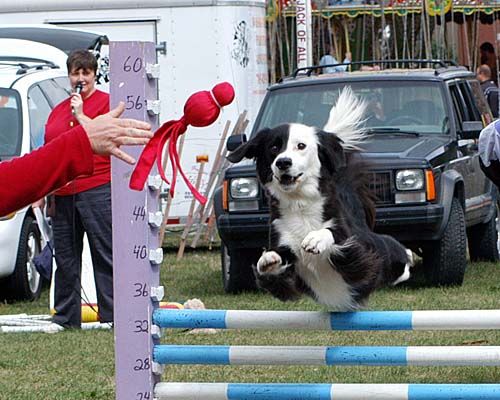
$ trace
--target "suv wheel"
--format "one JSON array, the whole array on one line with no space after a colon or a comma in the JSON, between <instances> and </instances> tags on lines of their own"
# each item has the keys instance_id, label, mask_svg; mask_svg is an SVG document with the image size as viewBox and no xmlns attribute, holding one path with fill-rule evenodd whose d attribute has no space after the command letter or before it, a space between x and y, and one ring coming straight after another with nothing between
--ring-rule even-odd
<instances>
[{"instance_id":1,"label":"suv wheel","mask_svg":"<svg viewBox=\"0 0 500 400\"><path fill-rule=\"evenodd\" d=\"M222 276L224 291L227 293L231 293L235 294L244 291L248 291L255 290L257 287L252 265L255 265L260 255L259 249L236 249L230 250L221 242L221 254Z\"/></svg>"},{"instance_id":2,"label":"suv wheel","mask_svg":"<svg viewBox=\"0 0 500 400\"><path fill-rule=\"evenodd\" d=\"M425 250L423 258L427 283L431 285L462 285L467 262L466 257L466 231L464 213L459 201L457 198L453 198L448 223L441 239L432 243L430 247Z\"/></svg>"},{"instance_id":3,"label":"suv wheel","mask_svg":"<svg viewBox=\"0 0 500 400\"><path fill-rule=\"evenodd\" d=\"M498 234L497 230L498 214L498 204L495 208L495 213L488 223L479 224L469 228L467 231L469 255L471 261L486 261L495 262L499 260L498 247Z\"/></svg>"},{"instance_id":4,"label":"suv wheel","mask_svg":"<svg viewBox=\"0 0 500 400\"><path fill-rule=\"evenodd\" d=\"M40 233L35 220L30 216L26 216L22 226L18 249L15 269L11 276L5 279L2 283L2 297L14 300L28 300L32 301L39 298L42 288L43 283L40 275L36 269L33 261L34 257L40 253L41 245Z\"/></svg>"}]
</instances>

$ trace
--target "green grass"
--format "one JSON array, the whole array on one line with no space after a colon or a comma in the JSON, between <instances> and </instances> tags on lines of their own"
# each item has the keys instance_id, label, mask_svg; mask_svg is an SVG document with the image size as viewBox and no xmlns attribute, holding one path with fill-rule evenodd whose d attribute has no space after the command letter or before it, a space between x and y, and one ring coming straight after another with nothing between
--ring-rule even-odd
<instances>
[{"instance_id":1,"label":"green grass","mask_svg":"<svg viewBox=\"0 0 500 400\"><path fill-rule=\"evenodd\" d=\"M113 331L65 331L57 334L0 334L0 400L61 399L114 399L114 385ZM382 367L252 366L172 366L165 369L163 381L234 382L403 383L489 383L500 382L500 367ZM193 334L188 331L167 330L161 343L186 344L268 345L316 345L321 346L354 345L469 345L476 342L485 345L500 345L499 331L395 332L370 332L218 331L214 334ZM166 299L173 301L184 301L191 298L200 298L208 308L235 309L314 310L324 310L308 299L293 303L283 303L264 293L250 293L238 295L227 295L222 291L219 248L194 250L187 249L182 260L176 261L176 250L170 247L166 253L161 279L166 291ZM378 310L445 309L500 309L500 265L491 263L469 263L464 286L453 288L426 288L415 285L384 290L375 293L370 300L369 309ZM33 303L0 304L0 314L12 314L22 312L33 314L48 313L48 292L44 291L41 300Z\"/></svg>"}]
</instances>

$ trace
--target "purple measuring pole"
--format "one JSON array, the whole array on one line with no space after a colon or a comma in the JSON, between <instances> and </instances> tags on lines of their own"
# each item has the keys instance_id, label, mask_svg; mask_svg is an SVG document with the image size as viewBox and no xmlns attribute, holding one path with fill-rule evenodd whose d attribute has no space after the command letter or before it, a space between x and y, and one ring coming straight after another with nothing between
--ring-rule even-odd
<instances>
[{"instance_id":1,"label":"purple measuring pole","mask_svg":"<svg viewBox=\"0 0 500 400\"><path fill-rule=\"evenodd\" d=\"M152 400L154 386L159 378L153 373L152 352L156 340L151 335L153 309L157 306L159 299L151 296L159 285L159 267L161 263L162 250L158 243L158 226L150 222L158 215L158 191L147 183L141 192L129 189L129 179L134 167L112 157L112 206L113 228L114 304L115 361L116 400ZM156 63L155 44L148 42L110 42L110 104L112 109L121 101L125 102L126 110L123 116L150 122L155 130L157 126L157 116L150 116L147 110L148 101L157 100L157 80L145 71ZM142 150L140 147L129 146L124 149L137 160Z\"/></svg>"}]
</instances>

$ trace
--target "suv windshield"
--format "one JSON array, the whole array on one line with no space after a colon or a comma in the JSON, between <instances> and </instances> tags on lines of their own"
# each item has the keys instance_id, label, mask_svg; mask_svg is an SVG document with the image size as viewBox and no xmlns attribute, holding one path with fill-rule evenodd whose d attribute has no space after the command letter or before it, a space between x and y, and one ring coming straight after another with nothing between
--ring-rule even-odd
<instances>
[{"instance_id":1,"label":"suv windshield","mask_svg":"<svg viewBox=\"0 0 500 400\"><path fill-rule=\"evenodd\" d=\"M16 90L0 88L0 160L11 158L20 155L22 135L21 109L19 95Z\"/></svg>"},{"instance_id":2,"label":"suv windshield","mask_svg":"<svg viewBox=\"0 0 500 400\"><path fill-rule=\"evenodd\" d=\"M365 128L375 133L399 133L446 134L449 129L449 123L448 112L443 101L444 95L439 82L426 82L406 80L380 80L376 81L350 82L349 86L358 97L367 103L367 111L365 123ZM337 82L284 88L270 92L262 114L255 127L255 132L265 127L273 127L283 123L297 122L312 126L323 127L327 121L331 107L335 104L340 93L346 83Z\"/></svg>"}]
</instances>

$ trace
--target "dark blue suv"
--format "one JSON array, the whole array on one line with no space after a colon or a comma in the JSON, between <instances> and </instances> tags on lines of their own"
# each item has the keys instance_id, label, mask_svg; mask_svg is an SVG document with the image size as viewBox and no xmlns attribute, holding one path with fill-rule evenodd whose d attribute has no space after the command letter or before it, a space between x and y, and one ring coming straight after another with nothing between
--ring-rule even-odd
<instances>
[{"instance_id":1,"label":"dark blue suv","mask_svg":"<svg viewBox=\"0 0 500 400\"><path fill-rule=\"evenodd\" d=\"M497 190L480 170L477 142L480 131L493 118L473 72L447 61L431 60L370 61L381 68L333 74L318 74L320 67L306 68L270 87L256 119L251 135L264 128L287 122L295 122L321 127L326 123L330 110L344 86L350 86L354 93L369 104L365 128L370 137L363 146L363 156L370 165L371 178L370 188L376 199L376 232L390 234L422 258L425 278L429 285L461 285L467 263L467 245L471 260L498 261L497 230ZM225 170L224 184L214 194L217 226L221 241L222 276L225 290L232 293L255 288L252 265L256 263L268 241L268 208L266 194L257 181L254 163L242 162ZM244 135L230 137L227 148L232 151L245 139ZM351 68L356 69L362 63L352 63Z\"/></svg>"}]
</instances>

